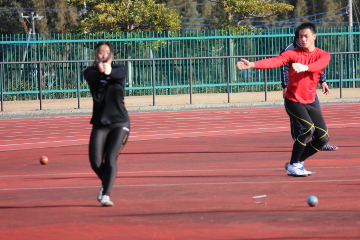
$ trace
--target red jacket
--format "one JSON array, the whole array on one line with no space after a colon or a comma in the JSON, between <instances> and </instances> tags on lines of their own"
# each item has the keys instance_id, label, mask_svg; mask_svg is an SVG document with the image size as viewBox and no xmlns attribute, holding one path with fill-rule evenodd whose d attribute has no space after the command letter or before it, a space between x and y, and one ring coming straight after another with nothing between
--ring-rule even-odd
<instances>
[{"instance_id":1,"label":"red jacket","mask_svg":"<svg viewBox=\"0 0 360 240\"><path fill-rule=\"evenodd\" d=\"M293 50L286 51L275 57L254 62L256 69L266 69L278 67L289 63L289 81L285 97L290 100L295 102L299 102L305 104L309 104L314 102L315 100L316 89L321 75L324 69L330 61L330 54L327 52L316 47L313 52L308 52L304 51L302 47L300 47ZM291 66L292 63L300 63L308 66L308 71L299 73L296 72Z\"/></svg>"}]
</instances>

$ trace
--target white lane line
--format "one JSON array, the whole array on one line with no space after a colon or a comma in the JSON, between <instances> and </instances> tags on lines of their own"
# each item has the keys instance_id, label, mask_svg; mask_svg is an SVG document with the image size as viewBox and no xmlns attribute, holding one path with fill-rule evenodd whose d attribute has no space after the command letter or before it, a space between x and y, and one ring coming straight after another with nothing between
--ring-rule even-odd
<instances>
[{"instance_id":1,"label":"white lane line","mask_svg":"<svg viewBox=\"0 0 360 240\"><path fill-rule=\"evenodd\" d=\"M238 169L188 169L180 170L146 171L125 171L123 172L119 171L117 172L118 176L122 175L131 174L141 174L145 173L149 174L156 173L162 173L166 174L171 173L178 173L201 172L224 172L233 171L231 172L238 171L261 171L272 170L285 169L282 167L276 167L272 168L260 168ZM15 175L0 175L0 178L4 178L17 177L15 178L24 177L32 177L55 176L78 175L94 175L95 178L95 173L91 172L75 173L70 172L68 173L57 173L41 174L37 174ZM350 165L348 166L321 166L319 167L315 166L312 168L321 169L347 169L360 168L360 165ZM125 177L127 176L123 176L121 177Z\"/></svg>"},{"instance_id":2,"label":"white lane line","mask_svg":"<svg viewBox=\"0 0 360 240\"><path fill-rule=\"evenodd\" d=\"M243 181L241 182L223 182L201 183L177 183L155 184L132 184L116 185L112 186L115 188L136 187L157 187L180 186L193 186L216 185L233 185L256 184L271 184L294 183L304 183L305 181L304 180L300 181L272 181L260 182L262 181L250 182ZM95 188L99 188L99 186L66 186L62 187L45 187L23 188L14 188L0 189L0 191L4 191L35 190L45 190L68 189L80 189ZM360 182L360 179L356 179L338 180L333 179L329 180L306 180L307 184L309 182L313 183L346 182Z\"/></svg>"}]
</instances>

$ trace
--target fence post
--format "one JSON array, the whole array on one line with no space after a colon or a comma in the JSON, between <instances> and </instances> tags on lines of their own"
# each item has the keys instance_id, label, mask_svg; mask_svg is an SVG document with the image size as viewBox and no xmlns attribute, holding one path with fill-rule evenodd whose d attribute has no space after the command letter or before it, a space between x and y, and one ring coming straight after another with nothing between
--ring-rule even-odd
<instances>
[{"instance_id":1,"label":"fence post","mask_svg":"<svg viewBox=\"0 0 360 240\"><path fill-rule=\"evenodd\" d=\"M79 110L81 106L80 105L80 96L81 98L80 93L81 95L80 88L81 75L82 76L80 69L81 70L79 65L81 64L78 62L76 63L77 67L76 66L77 74L77 92L78 104L78 108Z\"/></svg>"},{"instance_id":2,"label":"fence post","mask_svg":"<svg viewBox=\"0 0 360 240\"><path fill-rule=\"evenodd\" d=\"M264 83L264 89L265 97L265 101L267 101L267 69L265 69L265 71L264 78L265 76Z\"/></svg>"},{"instance_id":3,"label":"fence post","mask_svg":"<svg viewBox=\"0 0 360 240\"><path fill-rule=\"evenodd\" d=\"M4 111L3 100L4 100L3 95L3 78L4 80L3 74L3 70L4 66L5 65L1 64L1 68L0 79L0 90L1 98L0 96L1 104L1 111Z\"/></svg>"},{"instance_id":4,"label":"fence post","mask_svg":"<svg viewBox=\"0 0 360 240\"><path fill-rule=\"evenodd\" d=\"M339 75L340 83L340 98L342 98L342 86L343 84L342 85L343 80L342 82L343 78L343 56L344 55L340 54L340 77Z\"/></svg>"},{"instance_id":5,"label":"fence post","mask_svg":"<svg viewBox=\"0 0 360 240\"><path fill-rule=\"evenodd\" d=\"M228 103L230 103L230 91L231 93L230 84L230 67L231 69L230 63L231 59L230 58L226 58L226 65L225 63L226 71L226 75L227 87Z\"/></svg>"},{"instance_id":6,"label":"fence post","mask_svg":"<svg viewBox=\"0 0 360 240\"><path fill-rule=\"evenodd\" d=\"M153 87L152 85L153 93L153 106L155 106L155 100L156 90L155 75L155 62L156 61L152 60L152 68L151 66L152 72L152 83Z\"/></svg>"},{"instance_id":7,"label":"fence post","mask_svg":"<svg viewBox=\"0 0 360 240\"><path fill-rule=\"evenodd\" d=\"M39 96L40 106L40 110L42 110L42 96L43 98L42 89L43 81L42 76L42 72L41 74L42 70L41 63L38 63L38 84Z\"/></svg>"},{"instance_id":8,"label":"fence post","mask_svg":"<svg viewBox=\"0 0 360 240\"><path fill-rule=\"evenodd\" d=\"M189 77L190 93L190 106L193 102L192 100L193 88L193 72L192 65L192 61L193 60L189 59L190 70L189 71L190 76Z\"/></svg>"}]
</instances>

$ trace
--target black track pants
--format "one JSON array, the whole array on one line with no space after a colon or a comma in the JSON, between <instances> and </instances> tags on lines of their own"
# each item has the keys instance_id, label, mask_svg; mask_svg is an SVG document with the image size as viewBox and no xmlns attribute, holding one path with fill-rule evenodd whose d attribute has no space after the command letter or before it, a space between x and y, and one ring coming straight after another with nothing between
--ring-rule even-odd
<instances>
[{"instance_id":1,"label":"black track pants","mask_svg":"<svg viewBox=\"0 0 360 240\"><path fill-rule=\"evenodd\" d=\"M303 127L303 132L297 136L293 146L292 154L290 163L293 163L303 161L317 152L329 141L329 137L327 128L323 117L321 111L318 107L315 102L310 104L304 104L291 101L285 98L285 107L287 112L290 117L296 119Z\"/></svg>"},{"instance_id":2,"label":"black track pants","mask_svg":"<svg viewBox=\"0 0 360 240\"><path fill-rule=\"evenodd\" d=\"M303 134L304 128L298 120L294 117L290 116L290 123L291 135L294 141L296 141L297 138L302 132ZM318 97L316 93L315 97L315 101L316 105L319 109L321 111L320 103Z\"/></svg>"},{"instance_id":3,"label":"black track pants","mask_svg":"<svg viewBox=\"0 0 360 240\"><path fill-rule=\"evenodd\" d=\"M110 195L110 191L114 183L116 177L117 171L117 158L127 141L130 130L130 125L129 121L124 123L120 123L105 127L93 126L90 138L89 149L89 157L91 166L93 170L97 175L102 182L103 188L104 188L103 193L105 195Z\"/></svg>"}]
</instances>

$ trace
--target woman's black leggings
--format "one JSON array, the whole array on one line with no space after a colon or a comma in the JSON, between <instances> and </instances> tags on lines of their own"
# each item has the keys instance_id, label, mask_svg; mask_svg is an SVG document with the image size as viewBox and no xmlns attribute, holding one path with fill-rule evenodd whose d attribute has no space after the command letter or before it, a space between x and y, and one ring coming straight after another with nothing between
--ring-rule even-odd
<instances>
[{"instance_id":1,"label":"woman's black leggings","mask_svg":"<svg viewBox=\"0 0 360 240\"><path fill-rule=\"evenodd\" d=\"M93 170L97 175L102 182L103 190L103 195L110 195L110 191L115 181L117 173L117 158L127 141L129 135L130 129L130 125L129 121L124 123L119 123L104 127L105 126L93 126L90 138L89 149L89 157L91 166Z\"/></svg>"},{"instance_id":2,"label":"woman's black leggings","mask_svg":"<svg viewBox=\"0 0 360 240\"><path fill-rule=\"evenodd\" d=\"M296 139L293 146L292 154L290 164L303 161L317 152L329 141L329 137L327 128L323 117L321 112L315 102L310 104L304 104L291 101L285 98L285 107L287 112L290 117L298 120L304 128L304 130Z\"/></svg>"}]
</instances>

